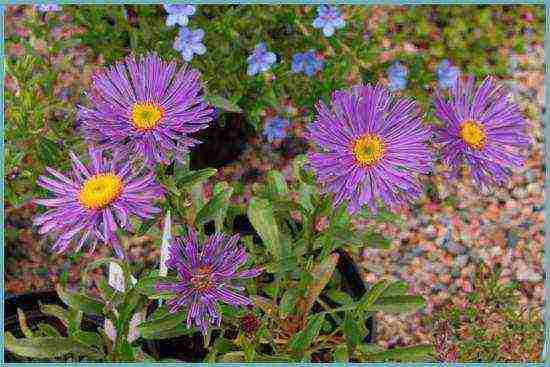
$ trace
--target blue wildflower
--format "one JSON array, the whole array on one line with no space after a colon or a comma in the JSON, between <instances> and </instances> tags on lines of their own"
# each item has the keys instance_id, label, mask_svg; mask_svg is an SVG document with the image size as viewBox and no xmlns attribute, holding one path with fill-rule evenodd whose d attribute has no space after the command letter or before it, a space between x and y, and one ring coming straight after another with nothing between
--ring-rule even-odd
<instances>
[{"instance_id":1,"label":"blue wildflower","mask_svg":"<svg viewBox=\"0 0 550 367\"><path fill-rule=\"evenodd\" d=\"M165 4L164 7L168 14L166 21L166 26L173 26L177 24L181 26L186 26L188 22L188 17L194 14L196 10L196 7L192 5L175 5Z\"/></svg>"},{"instance_id":2,"label":"blue wildflower","mask_svg":"<svg viewBox=\"0 0 550 367\"><path fill-rule=\"evenodd\" d=\"M258 43L253 52L247 59L248 64L247 73L248 75L252 76L261 72L264 72L270 69L271 65L276 61L276 56L273 52L268 52L265 43Z\"/></svg>"},{"instance_id":3,"label":"blue wildflower","mask_svg":"<svg viewBox=\"0 0 550 367\"><path fill-rule=\"evenodd\" d=\"M202 29L192 30L186 27L180 27L179 33L174 42L174 49L178 51L182 54L183 59L188 62L192 60L194 54L201 55L206 52L206 48L202 42L204 36L204 32Z\"/></svg>"},{"instance_id":4,"label":"blue wildflower","mask_svg":"<svg viewBox=\"0 0 550 367\"><path fill-rule=\"evenodd\" d=\"M335 30L345 27L345 22L342 17L337 7L333 6L325 5L320 5L317 9L318 16L312 24L315 29L323 28L323 34L327 37L332 36Z\"/></svg>"},{"instance_id":5,"label":"blue wildflower","mask_svg":"<svg viewBox=\"0 0 550 367\"><path fill-rule=\"evenodd\" d=\"M457 66L452 66L449 60L445 59L440 62L437 69L437 74L440 88L447 89L453 86L458 78L460 71Z\"/></svg>"},{"instance_id":6,"label":"blue wildflower","mask_svg":"<svg viewBox=\"0 0 550 367\"><path fill-rule=\"evenodd\" d=\"M290 125L290 121L279 117L275 117L266 121L263 132L269 142L272 142L277 139L283 139L286 135L286 130Z\"/></svg>"},{"instance_id":7,"label":"blue wildflower","mask_svg":"<svg viewBox=\"0 0 550 367\"><path fill-rule=\"evenodd\" d=\"M404 89L407 85L407 76L408 72L404 65L397 61L388 69L388 75L390 82L390 87L391 91L395 91Z\"/></svg>"},{"instance_id":8,"label":"blue wildflower","mask_svg":"<svg viewBox=\"0 0 550 367\"><path fill-rule=\"evenodd\" d=\"M61 11L62 9L62 7L58 5L53 3L48 3L50 4L41 4L35 5L35 7L38 11L43 12L52 12Z\"/></svg>"},{"instance_id":9,"label":"blue wildflower","mask_svg":"<svg viewBox=\"0 0 550 367\"><path fill-rule=\"evenodd\" d=\"M307 76L312 76L318 71L322 69L324 65L324 61L319 59L315 53L316 52L312 49L308 51L303 53L296 53L293 57L291 68L294 73L298 73L303 71Z\"/></svg>"}]
</instances>

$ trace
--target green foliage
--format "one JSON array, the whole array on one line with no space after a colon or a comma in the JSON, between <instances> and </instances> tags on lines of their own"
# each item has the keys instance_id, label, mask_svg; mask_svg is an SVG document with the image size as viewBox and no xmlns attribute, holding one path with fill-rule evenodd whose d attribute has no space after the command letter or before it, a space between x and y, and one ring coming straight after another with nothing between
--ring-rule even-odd
<instances>
[{"instance_id":1,"label":"green foliage","mask_svg":"<svg viewBox=\"0 0 550 367\"><path fill-rule=\"evenodd\" d=\"M542 350L543 338L543 321L534 310L520 305L517 292L518 284L513 282L506 285L499 284L500 269L491 269L485 265L481 264L476 271L474 291L467 296L463 305L450 302L445 304L431 317L424 322L432 328L436 346L436 354L439 361L478 362L539 362Z\"/></svg>"}]
</instances>

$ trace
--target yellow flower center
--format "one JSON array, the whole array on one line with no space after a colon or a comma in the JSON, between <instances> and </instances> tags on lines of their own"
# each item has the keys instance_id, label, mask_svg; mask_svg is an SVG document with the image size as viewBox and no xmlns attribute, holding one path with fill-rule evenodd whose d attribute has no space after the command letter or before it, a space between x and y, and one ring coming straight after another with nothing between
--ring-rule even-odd
<instances>
[{"instance_id":1,"label":"yellow flower center","mask_svg":"<svg viewBox=\"0 0 550 367\"><path fill-rule=\"evenodd\" d=\"M477 150L481 149L485 146L486 140L486 136L481 125L475 121L471 120L467 120L461 124L460 129L460 135L466 144L472 148Z\"/></svg>"},{"instance_id":2,"label":"yellow flower center","mask_svg":"<svg viewBox=\"0 0 550 367\"><path fill-rule=\"evenodd\" d=\"M138 103L135 103L133 107L131 119L132 119L132 124L139 130L149 130L153 128L158 125L165 113L164 109L158 104L154 102L142 102Z\"/></svg>"},{"instance_id":3,"label":"yellow flower center","mask_svg":"<svg viewBox=\"0 0 550 367\"><path fill-rule=\"evenodd\" d=\"M112 173L101 173L93 176L86 181L81 188L79 195L79 201L81 205L88 209L92 209L94 210L103 208L115 200L119 196L122 191L123 187L121 178Z\"/></svg>"},{"instance_id":4,"label":"yellow flower center","mask_svg":"<svg viewBox=\"0 0 550 367\"><path fill-rule=\"evenodd\" d=\"M385 150L384 144L381 139L377 136L373 134L366 134L357 139L354 144L353 148L353 152L356 162L360 165L364 167L372 165L379 161L383 155Z\"/></svg>"}]
</instances>

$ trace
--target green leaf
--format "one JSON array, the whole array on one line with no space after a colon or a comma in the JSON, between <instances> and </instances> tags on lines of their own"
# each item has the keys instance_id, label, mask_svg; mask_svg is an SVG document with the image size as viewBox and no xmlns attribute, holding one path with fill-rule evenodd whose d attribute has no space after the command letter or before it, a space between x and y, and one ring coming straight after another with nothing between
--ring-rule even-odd
<instances>
[{"instance_id":1,"label":"green leaf","mask_svg":"<svg viewBox=\"0 0 550 367\"><path fill-rule=\"evenodd\" d=\"M233 188L229 187L223 191L218 193L212 197L208 203L204 205L198 213L196 219L196 224L204 224L212 220L216 220L225 215L227 208L229 204L229 200L233 192Z\"/></svg>"},{"instance_id":2,"label":"green leaf","mask_svg":"<svg viewBox=\"0 0 550 367\"><path fill-rule=\"evenodd\" d=\"M389 249L391 246L391 240L378 233L371 232L367 232L363 237L363 242L365 246L372 248L385 249Z\"/></svg>"},{"instance_id":3,"label":"green leaf","mask_svg":"<svg viewBox=\"0 0 550 367\"><path fill-rule=\"evenodd\" d=\"M349 360L348 353L348 349L346 345L341 345L336 348L336 349L333 354L333 358L335 362L348 362Z\"/></svg>"},{"instance_id":4,"label":"green leaf","mask_svg":"<svg viewBox=\"0 0 550 367\"><path fill-rule=\"evenodd\" d=\"M77 355L86 356L92 358L100 358L104 355L96 349L85 345L75 340L59 337L36 337L31 339L25 338L16 339L9 331L4 334L5 349L17 355L30 358L56 358L61 357L70 353Z\"/></svg>"},{"instance_id":5,"label":"green leaf","mask_svg":"<svg viewBox=\"0 0 550 367\"><path fill-rule=\"evenodd\" d=\"M211 168L208 168L200 170L187 172L177 179L177 186L179 187L186 186L191 187L198 183L204 182L209 178L217 173L217 169Z\"/></svg>"},{"instance_id":6,"label":"green leaf","mask_svg":"<svg viewBox=\"0 0 550 367\"><path fill-rule=\"evenodd\" d=\"M228 363L229 363L245 362L245 353L242 351L233 351L235 352L230 352L223 355L219 360L219 362Z\"/></svg>"},{"instance_id":7,"label":"green leaf","mask_svg":"<svg viewBox=\"0 0 550 367\"><path fill-rule=\"evenodd\" d=\"M405 347L401 347L385 350L385 351L367 354L366 357L369 361L383 362L388 361L413 362L430 360L434 352L434 349L432 345L416 345L418 346Z\"/></svg>"},{"instance_id":8,"label":"green leaf","mask_svg":"<svg viewBox=\"0 0 550 367\"><path fill-rule=\"evenodd\" d=\"M289 191L287 184L283 175L278 171L274 170L270 170L266 175L266 183L269 191L273 196L278 197L285 197L288 195Z\"/></svg>"},{"instance_id":9,"label":"green leaf","mask_svg":"<svg viewBox=\"0 0 550 367\"><path fill-rule=\"evenodd\" d=\"M363 338L362 330L358 327L357 323L357 319L354 318L352 312L346 312L346 314L342 327L346 340L347 348L350 352L349 355L351 356L357 345L361 343Z\"/></svg>"},{"instance_id":10,"label":"green leaf","mask_svg":"<svg viewBox=\"0 0 550 367\"><path fill-rule=\"evenodd\" d=\"M58 330L56 328L49 324L45 323L38 323L37 325L38 331L43 335L41 336L50 337L60 337L62 336Z\"/></svg>"},{"instance_id":11,"label":"green leaf","mask_svg":"<svg viewBox=\"0 0 550 367\"><path fill-rule=\"evenodd\" d=\"M285 319L291 314L292 314L296 306L296 301L297 303L299 293L297 288L291 287L283 294L280 304L279 309L279 314L280 318Z\"/></svg>"},{"instance_id":12,"label":"green leaf","mask_svg":"<svg viewBox=\"0 0 550 367\"><path fill-rule=\"evenodd\" d=\"M21 329L23 333L26 338L33 338L34 336L33 332L32 331L28 326L26 320L25 314L22 310L18 308L17 311L19 323Z\"/></svg>"},{"instance_id":13,"label":"green leaf","mask_svg":"<svg viewBox=\"0 0 550 367\"><path fill-rule=\"evenodd\" d=\"M399 295L397 296L381 297L372 305L365 311L374 312L381 311L389 313L395 313L412 312L417 310L425 306L425 302L423 297L415 295Z\"/></svg>"},{"instance_id":14,"label":"green leaf","mask_svg":"<svg viewBox=\"0 0 550 367\"><path fill-rule=\"evenodd\" d=\"M383 279L372 286L367 293L362 296L358 303L357 310L358 313L362 313L368 310L377 300L380 296L387 288L391 284L390 281Z\"/></svg>"},{"instance_id":15,"label":"green leaf","mask_svg":"<svg viewBox=\"0 0 550 367\"><path fill-rule=\"evenodd\" d=\"M280 234L271 204L267 200L254 197L252 197L249 203L247 214L250 221L254 228L262 239L267 248L268 253L273 257L275 261L279 261L281 258L281 243Z\"/></svg>"},{"instance_id":16,"label":"green leaf","mask_svg":"<svg viewBox=\"0 0 550 367\"><path fill-rule=\"evenodd\" d=\"M304 319L305 319L307 315L318 298L322 291L330 280L335 270L339 257L338 253L333 253L323 260L324 261L316 265L311 272L311 275L314 280L313 286L308 287L305 297L305 301L299 309L298 315Z\"/></svg>"},{"instance_id":17,"label":"green leaf","mask_svg":"<svg viewBox=\"0 0 550 367\"><path fill-rule=\"evenodd\" d=\"M138 327L143 338L150 339L157 338L160 333L170 331L174 331L173 329L182 324L187 318L187 313L182 311L175 313L168 313L161 317L152 319L139 325Z\"/></svg>"},{"instance_id":18,"label":"green leaf","mask_svg":"<svg viewBox=\"0 0 550 367\"><path fill-rule=\"evenodd\" d=\"M60 306L52 304L39 304L40 310L43 314L55 317L59 319L64 325L64 326L68 328L70 323L70 318L69 311L68 311Z\"/></svg>"},{"instance_id":19,"label":"green leaf","mask_svg":"<svg viewBox=\"0 0 550 367\"><path fill-rule=\"evenodd\" d=\"M382 297L392 296L403 295L407 294L409 287L407 283L403 281L395 281L388 286L384 292L383 291Z\"/></svg>"},{"instance_id":20,"label":"green leaf","mask_svg":"<svg viewBox=\"0 0 550 367\"><path fill-rule=\"evenodd\" d=\"M174 283L178 281L178 278L174 276L165 276L167 277L159 276L152 276L139 279L135 287L138 292L150 298L155 299L161 298L164 299L168 299L173 297L173 294L169 292L161 292L155 289L156 284L161 283Z\"/></svg>"},{"instance_id":21,"label":"green leaf","mask_svg":"<svg viewBox=\"0 0 550 367\"><path fill-rule=\"evenodd\" d=\"M152 228L155 223L157 223L157 219L155 218L151 219L149 219L142 222L136 233L136 235L140 236L144 235Z\"/></svg>"},{"instance_id":22,"label":"green leaf","mask_svg":"<svg viewBox=\"0 0 550 367\"><path fill-rule=\"evenodd\" d=\"M226 111L238 113L242 113L243 111L242 110L237 104L230 101L218 95L208 95L205 99L212 105Z\"/></svg>"},{"instance_id":23,"label":"green leaf","mask_svg":"<svg viewBox=\"0 0 550 367\"><path fill-rule=\"evenodd\" d=\"M346 293L336 289L330 289L327 293L328 297L333 301L341 305L345 305L352 304L354 301L352 297Z\"/></svg>"},{"instance_id":24,"label":"green leaf","mask_svg":"<svg viewBox=\"0 0 550 367\"><path fill-rule=\"evenodd\" d=\"M75 339L84 344L97 347L103 345L103 338L98 333L85 331L81 330L77 330L73 335Z\"/></svg>"},{"instance_id":25,"label":"green leaf","mask_svg":"<svg viewBox=\"0 0 550 367\"><path fill-rule=\"evenodd\" d=\"M85 314L90 315L102 315L103 313L104 303L96 299L83 294L70 292L63 289L59 284L56 288L58 294L62 301L70 307L81 311Z\"/></svg>"},{"instance_id":26,"label":"green leaf","mask_svg":"<svg viewBox=\"0 0 550 367\"><path fill-rule=\"evenodd\" d=\"M324 320L324 315L316 314L311 317L308 322L305 328L294 335L290 342L290 346L292 351L294 355L301 359L303 352L307 349L318 334L323 324Z\"/></svg>"}]
</instances>

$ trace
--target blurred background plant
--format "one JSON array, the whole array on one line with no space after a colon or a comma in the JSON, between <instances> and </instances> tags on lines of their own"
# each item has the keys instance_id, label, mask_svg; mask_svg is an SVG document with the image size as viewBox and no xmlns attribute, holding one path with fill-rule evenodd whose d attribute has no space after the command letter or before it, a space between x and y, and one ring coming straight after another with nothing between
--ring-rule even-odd
<instances>
[{"instance_id":1,"label":"blurred background plant","mask_svg":"<svg viewBox=\"0 0 550 367\"><path fill-rule=\"evenodd\" d=\"M544 329L544 323L540 315L528 307L519 303L518 286L516 282L502 284L500 280L501 268L492 269L481 262L476 270L472 292L466 296L464 300L450 300L440 307L427 321L433 331L434 340L438 362L532 362L539 361L542 351L542 341Z\"/></svg>"}]
</instances>

